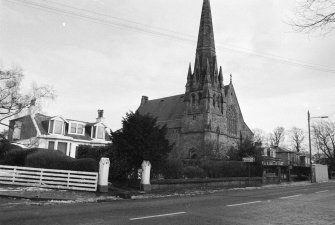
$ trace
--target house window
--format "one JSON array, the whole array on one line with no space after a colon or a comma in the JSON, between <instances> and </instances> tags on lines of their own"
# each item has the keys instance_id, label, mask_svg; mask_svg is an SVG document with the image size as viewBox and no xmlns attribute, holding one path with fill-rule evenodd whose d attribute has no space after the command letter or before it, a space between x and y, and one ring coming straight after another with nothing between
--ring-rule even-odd
<instances>
[{"instance_id":1,"label":"house window","mask_svg":"<svg viewBox=\"0 0 335 225\"><path fill-rule=\"evenodd\" d=\"M84 134L84 125L82 124L75 123L71 123L70 128L70 132L68 133L75 134L80 134L80 135Z\"/></svg>"},{"instance_id":2,"label":"house window","mask_svg":"<svg viewBox=\"0 0 335 225\"><path fill-rule=\"evenodd\" d=\"M67 153L67 143L65 142L58 142L57 150L60 151L65 154Z\"/></svg>"},{"instance_id":3,"label":"house window","mask_svg":"<svg viewBox=\"0 0 335 225\"><path fill-rule=\"evenodd\" d=\"M57 134L62 134L63 126L63 122L59 121L56 120L54 124L55 128L54 126L54 133Z\"/></svg>"},{"instance_id":4,"label":"house window","mask_svg":"<svg viewBox=\"0 0 335 225\"><path fill-rule=\"evenodd\" d=\"M102 127L97 127L97 138L99 139L103 139L104 137L104 128Z\"/></svg>"},{"instance_id":5,"label":"house window","mask_svg":"<svg viewBox=\"0 0 335 225\"><path fill-rule=\"evenodd\" d=\"M92 138L96 138L96 126L93 126L92 129Z\"/></svg>"},{"instance_id":6,"label":"house window","mask_svg":"<svg viewBox=\"0 0 335 225\"><path fill-rule=\"evenodd\" d=\"M52 119L49 123L49 133L53 133L54 122Z\"/></svg>"},{"instance_id":7,"label":"house window","mask_svg":"<svg viewBox=\"0 0 335 225\"><path fill-rule=\"evenodd\" d=\"M93 126L92 129L92 138L100 139L104 139L105 134L105 130L104 127L100 126Z\"/></svg>"},{"instance_id":8,"label":"house window","mask_svg":"<svg viewBox=\"0 0 335 225\"><path fill-rule=\"evenodd\" d=\"M70 133L75 133L73 134L77 133L77 124L75 123L71 123Z\"/></svg>"},{"instance_id":9,"label":"house window","mask_svg":"<svg viewBox=\"0 0 335 225\"><path fill-rule=\"evenodd\" d=\"M63 121L55 120L50 120L49 123L49 133L59 134L63 134L64 127L64 123Z\"/></svg>"},{"instance_id":10,"label":"house window","mask_svg":"<svg viewBox=\"0 0 335 225\"><path fill-rule=\"evenodd\" d=\"M20 140L21 134L22 122L20 121L15 121L14 129L13 134L13 140Z\"/></svg>"},{"instance_id":11,"label":"house window","mask_svg":"<svg viewBox=\"0 0 335 225\"><path fill-rule=\"evenodd\" d=\"M49 141L48 146L49 151L50 150L54 150L55 144L55 142L53 141Z\"/></svg>"},{"instance_id":12,"label":"house window","mask_svg":"<svg viewBox=\"0 0 335 225\"><path fill-rule=\"evenodd\" d=\"M77 133L79 134L83 134L84 132L84 125L82 124L78 124L77 129Z\"/></svg>"}]
</instances>

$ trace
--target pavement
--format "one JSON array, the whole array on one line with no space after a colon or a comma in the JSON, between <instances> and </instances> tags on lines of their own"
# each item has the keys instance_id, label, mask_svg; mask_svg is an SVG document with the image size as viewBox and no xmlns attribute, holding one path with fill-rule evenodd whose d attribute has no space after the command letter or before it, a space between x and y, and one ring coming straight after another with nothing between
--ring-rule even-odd
<instances>
[{"instance_id":1,"label":"pavement","mask_svg":"<svg viewBox=\"0 0 335 225\"><path fill-rule=\"evenodd\" d=\"M312 184L308 181L299 182L283 183L276 185L266 185L258 187L233 188L229 189L189 189L167 190L155 190L148 193L134 189L123 189L111 186L108 193L86 192L80 191L62 190L33 187L24 187L16 186L0 185L0 198L23 199L27 199L33 201L42 201L65 202L81 203L98 202L105 202L126 199L153 199L158 198L179 197L183 197L201 195L232 191L254 190L285 187L292 186L307 186Z\"/></svg>"}]
</instances>

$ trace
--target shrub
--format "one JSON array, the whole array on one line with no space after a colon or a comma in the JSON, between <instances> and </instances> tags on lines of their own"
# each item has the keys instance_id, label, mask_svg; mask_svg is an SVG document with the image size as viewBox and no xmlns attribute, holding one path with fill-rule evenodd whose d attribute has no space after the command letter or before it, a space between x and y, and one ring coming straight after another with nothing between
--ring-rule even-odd
<instances>
[{"instance_id":1,"label":"shrub","mask_svg":"<svg viewBox=\"0 0 335 225\"><path fill-rule=\"evenodd\" d=\"M72 159L71 163L70 161L70 166L71 170L78 171L94 172L98 172L99 170L98 162L96 160L88 158L83 158L85 159Z\"/></svg>"},{"instance_id":2,"label":"shrub","mask_svg":"<svg viewBox=\"0 0 335 225\"><path fill-rule=\"evenodd\" d=\"M4 165L13 166L25 166L25 161L28 155L31 154L37 150L35 149L27 149L15 148L8 151L4 154L3 155L1 161L0 159L0 164Z\"/></svg>"},{"instance_id":3,"label":"shrub","mask_svg":"<svg viewBox=\"0 0 335 225\"><path fill-rule=\"evenodd\" d=\"M98 171L98 162L93 159L81 159L77 160L65 155L61 152L53 150L44 149L40 149L40 150L28 155L25 161L25 165L23 166L29 167L40 168L51 169L68 170L83 171L90 172L94 172Z\"/></svg>"},{"instance_id":4,"label":"shrub","mask_svg":"<svg viewBox=\"0 0 335 225\"><path fill-rule=\"evenodd\" d=\"M193 166L188 166L183 169L183 173L186 178L204 178L205 176L204 170L202 168Z\"/></svg>"},{"instance_id":5,"label":"shrub","mask_svg":"<svg viewBox=\"0 0 335 225\"><path fill-rule=\"evenodd\" d=\"M165 179L177 179L182 178L183 172L183 163L179 160L173 159L169 159L171 160L167 160L161 170L161 172Z\"/></svg>"},{"instance_id":6,"label":"shrub","mask_svg":"<svg viewBox=\"0 0 335 225\"><path fill-rule=\"evenodd\" d=\"M12 147L9 141L5 140L1 140L0 143L0 158L1 160L4 156L11 148Z\"/></svg>"},{"instance_id":7,"label":"shrub","mask_svg":"<svg viewBox=\"0 0 335 225\"><path fill-rule=\"evenodd\" d=\"M239 161L205 161L201 162L200 167L204 169L206 176L210 178L236 177L246 177L250 176L253 177L262 176L262 170L261 166L256 163L246 163Z\"/></svg>"},{"instance_id":8,"label":"shrub","mask_svg":"<svg viewBox=\"0 0 335 225\"><path fill-rule=\"evenodd\" d=\"M88 158L94 159L97 161L101 161L99 160L103 157L108 157L108 153L110 146L94 146L84 145L80 145L78 148L76 157L77 159Z\"/></svg>"}]
</instances>

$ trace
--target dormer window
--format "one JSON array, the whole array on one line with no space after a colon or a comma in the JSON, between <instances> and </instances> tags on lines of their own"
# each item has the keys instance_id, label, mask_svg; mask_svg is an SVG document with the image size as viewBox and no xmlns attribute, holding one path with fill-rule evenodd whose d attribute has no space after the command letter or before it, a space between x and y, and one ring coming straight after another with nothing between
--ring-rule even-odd
<instances>
[{"instance_id":1,"label":"dormer window","mask_svg":"<svg viewBox=\"0 0 335 225\"><path fill-rule=\"evenodd\" d=\"M84 124L72 122L70 124L70 128L69 133L72 134L76 134L83 135L84 133Z\"/></svg>"},{"instance_id":2,"label":"dormer window","mask_svg":"<svg viewBox=\"0 0 335 225\"><path fill-rule=\"evenodd\" d=\"M92 138L99 139L105 139L105 128L102 126L100 126L96 125L98 126L93 126L92 129Z\"/></svg>"},{"instance_id":3,"label":"dormer window","mask_svg":"<svg viewBox=\"0 0 335 225\"><path fill-rule=\"evenodd\" d=\"M59 120L50 120L49 123L49 133L58 134L62 135L63 133L64 135L64 122Z\"/></svg>"}]
</instances>

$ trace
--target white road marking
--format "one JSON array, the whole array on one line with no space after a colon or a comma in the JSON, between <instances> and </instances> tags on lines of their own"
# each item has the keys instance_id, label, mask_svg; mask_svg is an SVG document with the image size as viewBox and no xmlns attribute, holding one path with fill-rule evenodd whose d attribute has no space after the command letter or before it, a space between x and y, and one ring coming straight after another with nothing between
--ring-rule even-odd
<instances>
[{"instance_id":1,"label":"white road marking","mask_svg":"<svg viewBox=\"0 0 335 225\"><path fill-rule=\"evenodd\" d=\"M227 207L239 206L244 205L253 204L263 202L261 201L255 201L253 202L249 202L241 203L237 204L227 205Z\"/></svg>"},{"instance_id":2,"label":"white road marking","mask_svg":"<svg viewBox=\"0 0 335 225\"><path fill-rule=\"evenodd\" d=\"M186 214L186 212L178 212L174 213L166 214L156 215L143 217L133 218L128 219L130 220L139 220L153 218L162 217L171 216L183 214Z\"/></svg>"},{"instance_id":3,"label":"white road marking","mask_svg":"<svg viewBox=\"0 0 335 225\"><path fill-rule=\"evenodd\" d=\"M328 192L328 190L323 190L325 191L320 191L314 193L321 193Z\"/></svg>"},{"instance_id":4,"label":"white road marking","mask_svg":"<svg viewBox=\"0 0 335 225\"><path fill-rule=\"evenodd\" d=\"M280 199L287 199L301 196L301 194L296 195L288 196L284 197L280 197Z\"/></svg>"}]
</instances>

